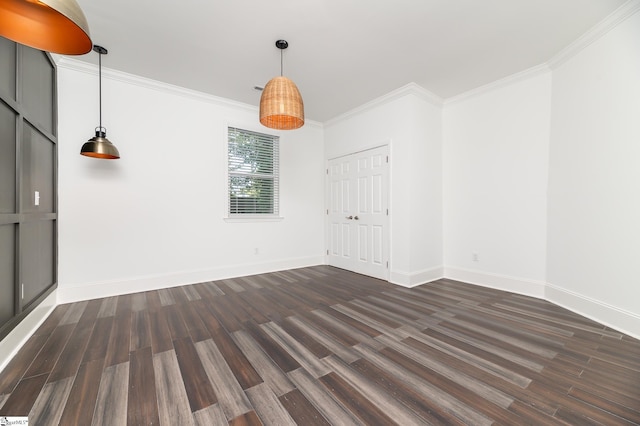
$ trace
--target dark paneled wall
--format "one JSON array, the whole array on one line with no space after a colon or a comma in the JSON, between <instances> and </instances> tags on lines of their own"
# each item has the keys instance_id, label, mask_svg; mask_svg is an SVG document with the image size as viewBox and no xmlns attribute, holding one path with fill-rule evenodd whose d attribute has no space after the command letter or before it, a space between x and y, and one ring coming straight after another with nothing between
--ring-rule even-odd
<instances>
[{"instance_id":1,"label":"dark paneled wall","mask_svg":"<svg viewBox=\"0 0 640 426\"><path fill-rule=\"evenodd\" d=\"M41 301L54 289L57 284L57 129L56 73L55 65L49 54L21 45L0 37L0 339L5 336Z\"/></svg>"}]
</instances>

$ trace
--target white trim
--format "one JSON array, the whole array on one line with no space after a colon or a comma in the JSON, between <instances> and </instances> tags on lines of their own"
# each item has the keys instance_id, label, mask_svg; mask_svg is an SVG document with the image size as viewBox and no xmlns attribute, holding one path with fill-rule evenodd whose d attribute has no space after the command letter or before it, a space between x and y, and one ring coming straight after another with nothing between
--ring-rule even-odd
<instances>
[{"instance_id":1,"label":"white trim","mask_svg":"<svg viewBox=\"0 0 640 426\"><path fill-rule=\"evenodd\" d=\"M224 122L225 141L229 142L228 141L228 128L230 127L234 128L262 134L283 139L288 131L269 128L263 125L259 121L253 122L242 120L232 120L226 119ZM227 152L227 147L225 143L225 156Z\"/></svg>"},{"instance_id":2,"label":"white trim","mask_svg":"<svg viewBox=\"0 0 640 426\"><path fill-rule=\"evenodd\" d=\"M324 122L325 128L354 116L362 113L408 95L414 95L434 105L439 107L443 105L443 99L419 85L415 83L411 82L395 90L366 103L342 114L332 118Z\"/></svg>"},{"instance_id":3,"label":"white trim","mask_svg":"<svg viewBox=\"0 0 640 426\"><path fill-rule=\"evenodd\" d=\"M306 119L305 124L320 128L326 127L399 98L412 94L436 106L450 105L477 95L509 85L555 69L603 36L622 22L640 10L640 0L629 0L620 7L546 62L528 69L446 99L442 98L417 84L412 82L342 114L328 120L323 123ZM257 112L259 107L229 99L216 96L170 84L103 67L103 77L167 93L174 94L222 106L237 108L252 112ZM64 56L53 54L52 56L58 67L97 75L97 66L86 62Z\"/></svg>"},{"instance_id":4,"label":"white trim","mask_svg":"<svg viewBox=\"0 0 640 426\"><path fill-rule=\"evenodd\" d=\"M557 68L579 53L591 44L604 36L611 30L618 26L622 22L633 15L640 10L640 0L629 0L581 36L550 59L547 64L552 70Z\"/></svg>"},{"instance_id":5,"label":"white trim","mask_svg":"<svg viewBox=\"0 0 640 426\"><path fill-rule=\"evenodd\" d=\"M247 112L258 114L259 107L241 102L174 85L124 72L103 67L102 72L103 78L121 82L128 84L169 94L183 97L224 107L229 107L243 110ZM59 68L96 75L98 74L98 66L82 61L64 56L54 55L54 60ZM305 126L309 125L320 128L324 128L321 122L305 119ZM273 130L259 124L254 127L261 132L268 132Z\"/></svg>"},{"instance_id":6,"label":"white trim","mask_svg":"<svg viewBox=\"0 0 640 426\"><path fill-rule=\"evenodd\" d=\"M390 276L390 282L405 287L410 288L438 280L444 278L444 269L441 267L434 267L436 268L426 269L421 271L410 273L402 271L391 271Z\"/></svg>"},{"instance_id":7,"label":"white trim","mask_svg":"<svg viewBox=\"0 0 640 426\"><path fill-rule=\"evenodd\" d=\"M530 296L537 298L544 299L545 293L545 282L532 280L475 270L444 266L444 277L450 279L463 282L515 293Z\"/></svg>"},{"instance_id":8,"label":"white trim","mask_svg":"<svg viewBox=\"0 0 640 426\"><path fill-rule=\"evenodd\" d=\"M230 223L249 223L272 222L280 222L284 220L284 217L280 216L266 215L252 215L248 214L246 215L242 215L238 214L238 217L232 216L223 217L223 221Z\"/></svg>"},{"instance_id":9,"label":"white trim","mask_svg":"<svg viewBox=\"0 0 640 426\"><path fill-rule=\"evenodd\" d=\"M5 338L0 341L0 371L2 371L43 322L49 317L57 305L57 290L55 290L48 296L13 329Z\"/></svg>"},{"instance_id":10,"label":"white trim","mask_svg":"<svg viewBox=\"0 0 640 426\"><path fill-rule=\"evenodd\" d=\"M602 324L615 329L635 338L640 340L640 315L619 308L597 300L565 289L553 284L547 283L545 293L546 300Z\"/></svg>"},{"instance_id":11,"label":"white trim","mask_svg":"<svg viewBox=\"0 0 640 426\"><path fill-rule=\"evenodd\" d=\"M443 105L443 98L437 95L425 88L413 82L412 82L400 88L406 90L411 89L410 94L411 94L435 106L440 107Z\"/></svg>"},{"instance_id":12,"label":"white trim","mask_svg":"<svg viewBox=\"0 0 640 426\"><path fill-rule=\"evenodd\" d=\"M201 270L185 271L171 274L134 277L125 280L98 282L58 287L58 303L68 303L86 300L167 288L229 278L266 273L283 270L299 268L324 264L324 256L284 259L270 262L243 264Z\"/></svg>"},{"instance_id":13,"label":"white trim","mask_svg":"<svg viewBox=\"0 0 640 426\"><path fill-rule=\"evenodd\" d=\"M531 78L551 72L550 68L546 64L542 64L516 73L503 78L481 86L462 93L458 95L448 98L444 101L444 105L448 106L498 89L512 85Z\"/></svg>"},{"instance_id":14,"label":"white trim","mask_svg":"<svg viewBox=\"0 0 640 426\"><path fill-rule=\"evenodd\" d=\"M550 59L544 63L470 90L455 96L444 99L443 105L448 106L515 83L552 71L579 53L591 44L605 35L611 30L640 10L640 0L629 0L585 33Z\"/></svg>"},{"instance_id":15,"label":"white trim","mask_svg":"<svg viewBox=\"0 0 640 426\"><path fill-rule=\"evenodd\" d=\"M352 155L357 154L371 150L388 146L390 152L391 141L392 140L388 139L387 140L378 144L374 144L370 146L368 145L357 151L353 151L337 155L330 158L326 159L326 167L328 167L330 161L331 161ZM391 155L389 151L389 156Z\"/></svg>"},{"instance_id":16,"label":"white trim","mask_svg":"<svg viewBox=\"0 0 640 426\"><path fill-rule=\"evenodd\" d=\"M193 90L155 80L116 70L103 67L102 72L103 78L121 82L144 88L181 96L204 102L216 104L225 107L230 107L243 109L253 112L258 110L257 107L247 104ZM78 60L65 57L61 57L56 63L59 68L67 69L90 74L97 74L97 66L89 63Z\"/></svg>"}]
</instances>

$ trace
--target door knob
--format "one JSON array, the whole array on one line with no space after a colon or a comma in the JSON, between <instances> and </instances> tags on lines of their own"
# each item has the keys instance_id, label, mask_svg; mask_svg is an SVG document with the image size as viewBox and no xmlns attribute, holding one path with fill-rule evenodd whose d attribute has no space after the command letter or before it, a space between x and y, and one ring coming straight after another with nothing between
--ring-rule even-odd
<instances>
[{"instance_id":1,"label":"door knob","mask_svg":"<svg viewBox=\"0 0 640 426\"><path fill-rule=\"evenodd\" d=\"M353 216L349 215L351 216L347 216L346 219L352 220L353 218Z\"/></svg>"},{"instance_id":2,"label":"door knob","mask_svg":"<svg viewBox=\"0 0 640 426\"><path fill-rule=\"evenodd\" d=\"M359 220L359 217L356 215L354 218L354 220Z\"/></svg>"}]
</instances>

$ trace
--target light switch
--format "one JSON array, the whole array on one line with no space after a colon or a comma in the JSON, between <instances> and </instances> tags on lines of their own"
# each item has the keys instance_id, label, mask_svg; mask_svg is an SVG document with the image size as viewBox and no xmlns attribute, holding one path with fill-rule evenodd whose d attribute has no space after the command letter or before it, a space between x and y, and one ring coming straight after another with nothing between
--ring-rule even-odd
<instances>
[{"instance_id":1,"label":"light switch","mask_svg":"<svg viewBox=\"0 0 640 426\"><path fill-rule=\"evenodd\" d=\"M35 206L39 206L40 202L40 196L39 191L35 191L34 196L34 204Z\"/></svg>"}]
</instances>

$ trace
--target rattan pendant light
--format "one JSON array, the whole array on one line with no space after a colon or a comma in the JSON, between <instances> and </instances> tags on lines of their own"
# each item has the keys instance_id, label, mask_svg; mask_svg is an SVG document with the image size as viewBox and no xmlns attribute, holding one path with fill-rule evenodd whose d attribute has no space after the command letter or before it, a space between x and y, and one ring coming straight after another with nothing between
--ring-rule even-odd
<instances>
[{"instance_id":1,"label":"rattan pendant light","mask_svg":"<svg viewBox=\"0 0 640 426\"><path fill-rule=\"evenodd\" d=\"M95 136L84 143L81 149L81 155L101 159L119 159L120 155L118 150L106 137L106 128L102 126L102 84L101 69L102 71L101 61L102 55L108 53L107 49L97 45L92 48L99 54L99 126L95 130Z\"/></svg>"},{"instance_id":2,"label":"rattan pendant light","mask_svg":"<svg viewBox=\"0 0 640 426\"><path fill-rule=\"evenodd\" d=\"M74 0L0 0L0 35L17 42L37 49L55 53L71 55L78 55L90 52L92 47L87 21L78 3Z\"/></svg>"},{"instance_id":3,"label":"rattan pendant light","mask_svg":"<svg viewBox=\"0 0 640 426\"><path fill-rule=\"evenodd\" d=\"M288 42L284 40L279 40L275 43L281 54L281 75L270 80L267 84L262 92L260 103L260 121L264 126L275 129L284 130L290 130L299 128L304 125L304 107L302 98L298 89L294 82L288 78L283 76L283 50L288 47Z\"/></svg>"}]
</instances>

